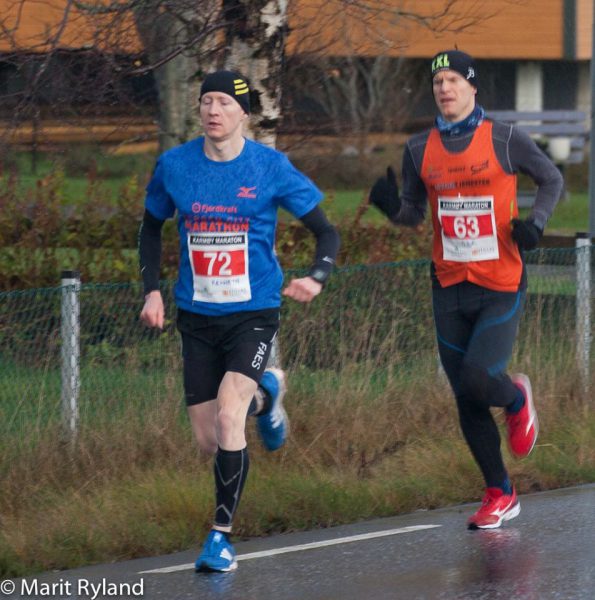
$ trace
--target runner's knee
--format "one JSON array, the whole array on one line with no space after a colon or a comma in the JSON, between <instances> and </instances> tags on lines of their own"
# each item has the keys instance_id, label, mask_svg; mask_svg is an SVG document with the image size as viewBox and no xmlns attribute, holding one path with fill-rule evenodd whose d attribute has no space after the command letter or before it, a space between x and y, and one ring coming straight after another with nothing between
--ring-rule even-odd
<instances>
[{"instance_id":1,"label":"runner's knee","mask_svg":"<svg viewBox=\"0 0 595 600\"><path fill-rule=\"evenodd\" d=\"M464 363L460 372L460 387L461 391L466 397L471 398L475 402L483 405L488 404L491 393L492 382L491 377L486 369L469 363Z\"/></svg>"}]
</instances>

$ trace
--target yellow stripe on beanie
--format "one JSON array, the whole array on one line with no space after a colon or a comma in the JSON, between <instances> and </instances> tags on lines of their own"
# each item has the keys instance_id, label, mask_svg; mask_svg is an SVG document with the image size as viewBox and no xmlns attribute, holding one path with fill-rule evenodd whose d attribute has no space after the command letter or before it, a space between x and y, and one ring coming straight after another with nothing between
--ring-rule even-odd
<instances>
[{"instance_id":1,"label":"yellow stripe on beanie","mask_svg":"<svg viewBox=\"0 0 595 600\"><path fill-rule=\"evenodd\" d=\"M248 115L250 112L250 88L247 80L241 73L233 71L221 70L208 74L201 85L200 96L201 100L204 94L212 92L221 92L230 96L236 101Z\"/></svg>"},{"instance_id":2,"label":"yellow stripe on beanie","mask_svg":"<svg viewBox=\"0 0 595 600\"><path fill-rule=\"evenodd\" d=\"M240 79L235 79L233 83L234 83L234 88L236 96L237 95L244 94L249 92L249 90L248 86L244 80Z\"/></svg>"}]
</instances>

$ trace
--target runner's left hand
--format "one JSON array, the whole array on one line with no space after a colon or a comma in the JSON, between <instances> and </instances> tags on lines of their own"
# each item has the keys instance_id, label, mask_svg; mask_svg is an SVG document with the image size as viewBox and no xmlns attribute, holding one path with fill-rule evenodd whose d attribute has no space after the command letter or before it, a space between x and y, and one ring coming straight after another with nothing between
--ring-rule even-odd
<instances>
[{"instance_id":1,"label":"runner's left hand","mask_svg":"<svg viewBox=\"0 0 595 600\"><path fill-rule=\"evenodd\" d=\"M542 236L543 231L537 227L531 219L524 220L518 219L514 219L511 221L512 227L512 237L522 250L532 250L537 246Z\"/></svg>"},{"instance_id":2,"label":"runner's left hand","mask_svg":"<svg viewBox=\"0 0 595 600\"><path fill-rule=\"evenodd\" d=\"M305 277L303 278L295 279L291 280L287 287L283 290L282 294L299 302L308 303L322 291L322 284L309 277Z\"/></svg>"}]
</instances>

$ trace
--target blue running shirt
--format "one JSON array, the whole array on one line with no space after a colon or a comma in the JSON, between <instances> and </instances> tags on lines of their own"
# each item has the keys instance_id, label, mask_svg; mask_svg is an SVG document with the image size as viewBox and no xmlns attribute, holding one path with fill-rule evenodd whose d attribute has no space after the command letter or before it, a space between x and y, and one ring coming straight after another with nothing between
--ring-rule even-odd
<instances>
[{"instance_id":1,"label":"blue running shirt","mask_svg":"<svg viewBox=\"0 0 595 600\"><path fill-rule=\"evenodd\" d=\"M281 301L282 271L274 250L278 208L282 207L299 219L318 205L323 196L313 182L297 170L282 153L247 139L241 154L231 161L221 162L211 161L204 153L204 138L201 137L165 152L159 159L146 191L145 208L155 217L162 220L172 218L177 210L180 245L179 276L174 289L176 305L185 310L207 315L223 315L243 311L280 307Z\"/></svg>"}]
</instances>

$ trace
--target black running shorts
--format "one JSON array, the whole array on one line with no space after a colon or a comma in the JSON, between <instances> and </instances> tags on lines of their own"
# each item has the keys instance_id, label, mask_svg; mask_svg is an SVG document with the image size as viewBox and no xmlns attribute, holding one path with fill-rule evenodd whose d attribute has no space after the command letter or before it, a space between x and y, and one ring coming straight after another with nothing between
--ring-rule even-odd
<instances>
[{"instance_id":1,"label":"black running shorts","mask_svg":"<svg viewBox=\"0 0 595 600\"><path fill-rule=\"evenodd\" d=\"M182 340L183 370L185 397L188 406L216 399L220 384L227 371L240 372L258 383L265 369L279 325L279 309L240 312L224 316L208 316L178 309L177 327L181 334Z\"/></svg>"}]
</instances>

